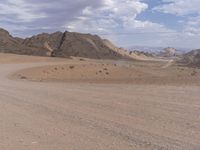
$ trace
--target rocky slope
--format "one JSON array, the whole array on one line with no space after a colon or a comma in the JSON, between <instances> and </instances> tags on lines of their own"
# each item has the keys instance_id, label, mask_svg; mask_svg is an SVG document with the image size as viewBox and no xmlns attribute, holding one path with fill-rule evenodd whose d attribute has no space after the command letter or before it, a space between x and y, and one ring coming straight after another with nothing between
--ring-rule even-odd
<instances>
[{"instance_id":1,"label":"rocky slope","mask_svg":"<svg viewBox=\"0 0 200 150\"><path fill-rule=\"evenodd\" d=\"M171 57L175 57L177 54L177 50L176 49L171 47L166 47L168 48L165 48L161 51L156 54L156 56L161 57L167 57L167 58Z\"/></svg>"},{"instance_id":2,"label":"rocky slope","mask_svg":"<svg viewBox=\"0 0 200 150\"><path fill-rule=\"evenodd\" d=\"M184 55L183 56L181 60L180 61L180 62L189 66L198 67L200 67L200 49L196 50L192 50L191 52L187 53Z\"/></svg>"},{"instance_id":3,"label":"rocky slope","mask_svg":"<svg viewBox=\"0 0 200 150\"><path fill-rule=\"evenodd\" d=\"M51 34L43 33L24 39L16 37L12 37L9 32L3 29L0 29L0 52L9 53L21 54L30 55L44 56L55 57L63 57L67 58L72 56L75 57L80 57L96 59L126 59L145 60L150 58L152 56L146 55L143 53L137 53L128 51L122 48L118 48L112 43L109 40L103 39L96 35L76 33L74 32L56 32Z\"/></svg>"},{"instance_id":4,"label":"rocky slope","mask_svg":"<svg viewBox=\"0 0 200 150\"><path fill-rule=\"evenodd\" d=\"M23 44L24 39L19 38L15 38L10 35L8 31L5 30L0 28L0 52L5 53L23 54L28 55L33 55L44 56L46 52L40 49L34 48L35 47L30 47L26 45Z\"/></svg>"},{"instance_id":5,"label":"rocky slope","mask_svg":"<svg viewBox=\"0 0 200 150\"><path fill-rule=\"evenodd\" d=\"M20 46L19 41L11 36L8 31L4 30L5 29L0 29L0 51L3 52L9 52L17 50Z\"/></svg>"},{"instance_id":6,"label":"rocky slope","mask_svg":"<svg viewBox=\"0 0 200 150\"><path fill-rule=\"evenodd\" d=\"M123 56L115 51L115 50L107 46L104 42L100 37L95 35L95 36L88 34L73 33L69 32L65 32L63 35L59 46L58 49L54 50L53 55L56 56L62 57L73 56L83 57L99 59L103 58L106 59L110 59L123 58Z\"/></svg>"},{"instance_id":7,"label":"rocky slope","mask_svg":"<svg viewBox=\"0 0 200 150\"><path fill-rule=\"evenodd\" d=\"M110 47L105 43L103 39L96 35L67 32L67 31L63 33L61 32L56 32L51 34L45 33L39 34L29 38L23 39L19 38L15 38L10 35L9 32L3 29L0 29L0 52L8 53L23 54L34 55L43 56L66 57L74 56L75 57L83 57L97 59L116 59L127 58L116 51L116 50Z\"/></svg>"},{"instance_id":8,"label":"rocky slope","mask_svg":"<svg viewBox=\"0 0 200 150\"><path fill-rule=\"evenodd\" d=\"M131 59L138 60L151 60L153 59L153 55L152 55L149 53L141 51L135 51L137 50L132 51L123 49L124 48L119 48L114 45L108 40L104 39L103 41L105 45L109 47L111 49L120 54L124 57Z\"/></svg>"}]
</instances>

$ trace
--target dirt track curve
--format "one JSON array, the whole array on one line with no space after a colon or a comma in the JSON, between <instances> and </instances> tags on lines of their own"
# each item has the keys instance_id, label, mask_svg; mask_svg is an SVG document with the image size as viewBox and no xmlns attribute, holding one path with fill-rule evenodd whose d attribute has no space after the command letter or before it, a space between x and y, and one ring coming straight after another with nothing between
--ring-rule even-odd
<instances>
[{"instance_id":1,"label":"dirt track curve","mask_svg":"<svg viewBox=\"0 0 200 150\"><path fill-rule=\"evenodd\" d=\"M200 150L200 91L200 87L196 86L189 86L181 87L171 86L149 85L108 84L66 83L46 83L11 80L6 76L20 69L36 66L39 64L6 64L0 66L0 149L5 150L137 150Z\"/></svg>"}]
</instances>

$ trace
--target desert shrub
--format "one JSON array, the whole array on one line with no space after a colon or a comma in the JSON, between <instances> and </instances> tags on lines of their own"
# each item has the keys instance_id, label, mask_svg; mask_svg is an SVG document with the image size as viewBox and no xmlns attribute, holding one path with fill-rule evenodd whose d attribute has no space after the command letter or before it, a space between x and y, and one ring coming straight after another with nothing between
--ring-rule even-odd
<instances>
[{"instance_id":1,"label":"desert shrub","mask_svg":"<svg viewBox=\"0 0 200 150\"><path fill-rule=\"evenodd\" d=\"M69 66L70 69L74 69L76 67L74 66Z\"/></svg>"}]
</instances>

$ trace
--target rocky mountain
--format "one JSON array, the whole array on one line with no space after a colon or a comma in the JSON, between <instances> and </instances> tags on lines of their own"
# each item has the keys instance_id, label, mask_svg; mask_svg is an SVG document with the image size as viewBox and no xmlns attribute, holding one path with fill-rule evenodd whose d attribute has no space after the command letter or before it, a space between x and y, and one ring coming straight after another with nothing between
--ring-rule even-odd
<instances>
[{"instance_id":1,"label":"rocky mountain","mask_svg":"<svg viewBox=\"0 0 200 150\"><path fill-rule=\"evenodd\" d=\"M66 33L63 33L60 43L57 49L53 52L53 56L65 57L70 55L73 56L83 57L99 59L103 58L106 59L110 59L123 58L123 56L115 51L115 49L109 47L105 44L103 39L96 35L86 34L74 33L68 32L64 32Z\"/></svg>"},{"instance_id":2,"label":"rocky mountain","mask_svg":"<svg viewBox=\"0 0 200 150\"><path fill-rule=\"evenodd\" d=\"M146 52L155 56L156 57L167 57L180 56L190 51L191 50L190 48L174 47L161 47L145 46L131 46L126 48L129 49L131 51L137 51Z\"/></svg>"},{"instance_id":3,"label":"rocky mountain","mask_svg":"<svg viewBox=\"0 0 200 150\"><path fill-rule=\"evenodd\" d=\"M164 48L162 53L163 57L171 57L175 56L177 50L176 49L171 47L166 47L168 48Z\"/></svg>"},{"instance_id":4,"label":"rocky mountain","mask_svg":"<svg viewBox=\"0 0 200 150\"><path fill-rule=\"evenodd\" d=\"M97 35L85 34L70 32L56 32L51 34L45 33L39 34L26 39L16 38L12 37L9 33L9 32L3 29L0 29L0 52L9 53L21 54L34 55L42 56L63 57L68 57L72 56L79 57L83 57L97 59L115 59L128 58L116 51L117 47L116 46L112 47L109 47L105 41L98 36Z\"/></svg>"},{"instance_id":5,"label":"rocky mountain","mask_svg":"<svg viewBox=\"0 0 200 150\"><path fill-rule=\"evenodd\" d=\"M10 35L9 32L3 29L0 29L0 52L7 53L21 54L30 55L36 55L41 56L46 55L44 54L46 53L41 50L33 47L29 47L23 44L24 39L19 38L15 38Z\"/></svg>"},{"instance_id":6,"label":"rocky mountain","mask_svg":"<svg viewBox=\"0 0 200 150\"><path fill-rule=\"evenodd\" d=\"M12 37L9 33L9 32L3 29L0 29L0 51L3 52L9 52L13 50L13 51L18 48L19 44L20 45L18 40Z\"/></svg>"},{"instance_id":7,"label":"rocky mountain","mask_svg":"<svg viewBox=\"0 0 200 150\"><path fill-rule=\"evenodd\" d=\"M153 55L147 52L134 50L135 51L127 50L123 49L125 48L119 48L114 45L108 40L104 40L104 44L108 45L107 46L123 56L124 57L131 59L138 60L149 60L153 58Z\"/></svg>"},{"instance_id":8,"label":"rocky mountain","mask_svg":"<svg viewBox=\"0 0 200 150\"><path fill-rule=\"evenodd\" d=\"M200 49L196 49L198 50L192 50L191 52L184 54L181 60L180 61L180 62L189 66L198 67L200 67Z\"/></svg>"}]
</instances>

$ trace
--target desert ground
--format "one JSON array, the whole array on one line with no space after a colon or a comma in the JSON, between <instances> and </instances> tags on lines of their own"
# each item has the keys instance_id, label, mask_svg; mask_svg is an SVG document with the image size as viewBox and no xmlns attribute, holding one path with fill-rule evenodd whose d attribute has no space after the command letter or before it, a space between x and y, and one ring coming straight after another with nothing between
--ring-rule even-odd
<instances>
[{"instance_id":1,"label":"desert ground","mask_svg":"<svg viewBox=\"0 0 200 150\"><path fill-rule=\"evenodd\" d=\"M7 150L200 150L200 86L200 69L194 68L190 68L173 64L173 61L127 61L93 60L77 58L69 59L25 56L6 54L0 54L0 149Z\"/></svg>"}]
</instances>

